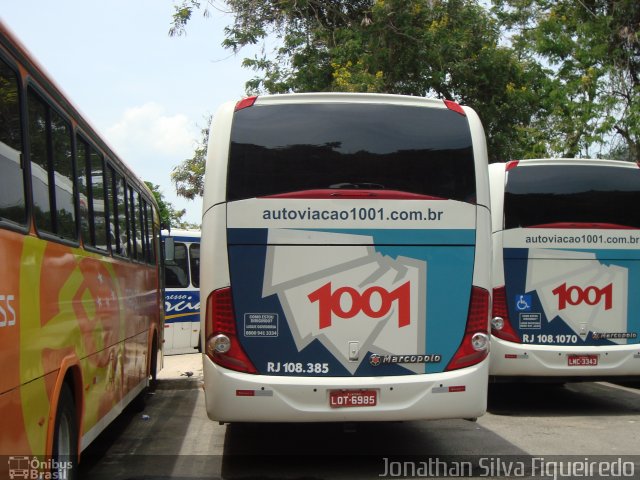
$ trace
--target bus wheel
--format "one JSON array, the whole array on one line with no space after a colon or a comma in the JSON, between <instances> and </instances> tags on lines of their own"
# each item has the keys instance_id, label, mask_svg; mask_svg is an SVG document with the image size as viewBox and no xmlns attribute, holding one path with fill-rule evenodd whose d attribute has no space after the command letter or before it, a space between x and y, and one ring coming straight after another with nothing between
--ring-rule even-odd
<instances>
[{"instance_id":1,"label":"bus wheel","mask_svg":"<svg viewBox=\"0 0 640 480\"><path fill-rule=\"evenodd\" d=\"M149 391L155 391L157 384L157 377L158 355L158 349L157 342L155 336L154 337L152 349L150 361L150 368L149 377L150 375L149 384Z\"/></svg>"},{"instance_id":2,"label":"bus wheel","mask_svg":"<svg viewBox=\"0 0 640 480\"><path fill-rule=\"evenodd\" d=\"M58 478L70 480L78 478L78 436L77 421L74 397L69 386L65 384L62 389L58 403L55 420L52 457L52 471L58 474L53 478Z\"/></svg>"}]
</instances>

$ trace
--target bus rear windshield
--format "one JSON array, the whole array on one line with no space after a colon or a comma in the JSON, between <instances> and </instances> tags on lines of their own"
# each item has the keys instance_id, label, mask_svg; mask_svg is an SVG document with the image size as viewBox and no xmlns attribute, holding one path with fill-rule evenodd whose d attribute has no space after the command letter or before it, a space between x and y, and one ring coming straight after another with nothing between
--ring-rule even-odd
<instances>
[{"instance_id":1,"label":"bus rear windshield","mask_svg":"<svg viewBox=\"0 0 640 480\"><path fill-rule=\"evenodd\" d=\"M342 188L381 189L469 202L475 202L475 177L471 135L466 117L445 109L380 104L329 103L311 104L255 105L235 113L232 127L227 187L227 201L302 191Z\"/></svg>"},{"instance_id":2,"label":"bus rear windshield","mask_svg":"<svg viewBox=\"0 0 640 480\"><path fill-rule=\"evenodd\" d=\"M546 165L540 166L517 167L509 171L505 188L504 209L505 229L560 224L599 224L640 229L640 211L637 207L640 203L640 169L633 169L604 166L566 165Z\"/></svg>"}]
</instances>

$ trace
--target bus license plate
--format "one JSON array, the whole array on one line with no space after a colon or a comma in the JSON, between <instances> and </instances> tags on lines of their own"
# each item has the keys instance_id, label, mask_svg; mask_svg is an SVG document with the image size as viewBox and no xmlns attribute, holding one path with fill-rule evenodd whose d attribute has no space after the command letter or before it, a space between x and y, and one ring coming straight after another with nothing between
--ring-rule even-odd
<instances>
[{"instance_id":1,"label":"bus license plate","mask_svg":"<svg viewBox=\"0 0 640 480\"><path fill-rule=\"evenodd\" d=\"M377 405L377 392L374 390L356 390L350 391L334 390L329 392L329 400L331 408L358 407L371 407Z\"/></svg>"},{"instance_id":2,"label":"bus license plate","mask_svg":"<svg viewBox=\"0 0 640 480\"><path fill-rule=\"evenodd\" d=\"M568 355L568 366L598 366L598 355Z\"/></svg>"}]
</instances>

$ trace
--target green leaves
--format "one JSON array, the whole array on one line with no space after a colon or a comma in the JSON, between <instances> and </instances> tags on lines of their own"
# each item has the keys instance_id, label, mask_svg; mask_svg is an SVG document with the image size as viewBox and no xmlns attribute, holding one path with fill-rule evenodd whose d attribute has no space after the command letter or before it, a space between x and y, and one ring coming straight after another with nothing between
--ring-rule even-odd
<instances>
[{"instance_id":1,"label":"green leaves","mask_svg":"<svg viewBox=\"0 0 640 480\"><path fill-rule=\"evenodd\" d=\"M211 116L209 116L206 127L201 129L202 138L198 144L192 158L183 160L171 173L171 179L175 186L177 195L193 200L192 199L203 196L204 186L204 180L206 157L209 132L208 127L211 120Z\"/></svg>"},{"instance_id":2,"label":"green leaves","mask_svg":"<svg viewBox=\"0 0 640 480\"><path fill-rule=\"evenodd\" d=\"M535 58L551 66L547 96L548 126L546 130L548 153L565 156L617 155L625 151L630 153L632 159L639 159L638 118L633 114L634 106L638 104L638 68L640 64L640 44L637 39L640 26L640 4L634 0L594 0L577 2L572 0L544 1L498 0L493 2L498 16L513 35L514 46L520 54ZM623 143L627 148L620 148Z\"/></svg>"},{"instance_id":3,"label":"green leaves","mask_svg":"<svg viewBox=\"0 0 640 480\"><path fill-rule=\"evenodd\" d=\"M635 160L640 159L640 3L635 0L494 0L491 10L478 0L226 0L235 17L225 31L224 47L237 52L247 45L275 43L275 48L243 62L257 74L246 86L248 94L317 91L382 92L452 99L473 107L481 117L487 133L490 161L549 156L613 156ZM203 151L196 150L195 156L172 173L179 193L190 198L200 194ZM197 0L184 0L175 8L173 32L183 32L192 12L201 8Z\"/></svg>"},{"instance_id":4,"label":"green leaves","mask_svg":"<svg viewBox=\"0 0 640 480\"><path fill-rule=\"evenodd\" d=\"M163 194L160 191L160 186L147 181L144 182L153 194L159 207L160 221L163 227L171 226L171 228L199 228L199 227L183 220L183 218L186 213L186 209L176 210L171 203L166 201Z\"/></svg>"}]
</instances>

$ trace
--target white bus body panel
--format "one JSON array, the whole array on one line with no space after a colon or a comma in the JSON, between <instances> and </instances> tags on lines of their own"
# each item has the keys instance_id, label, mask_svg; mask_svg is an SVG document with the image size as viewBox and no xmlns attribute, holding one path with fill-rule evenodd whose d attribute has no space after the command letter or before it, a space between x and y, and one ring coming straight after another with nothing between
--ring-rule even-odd
<instances>
[{"instance_id":1,"label":"white bus body panel","mask_svg":"<svg viewBox=\"0 0 640 480\"><path fill-rule=\"evenodd\" d=\"M473 418L483 415L486 410L488 359L472 367L449 372L426 376L365 377L334 377L328 378L265 376L240 373L220 367L203 354L206 409L211 420L223 422L325 422L360 421L396 421L425 419ZM333 408L329 406L329 391L343 389L370 389L378 391L378 404L375 408L365 407Z\"/></svg>"}]
</instances>

